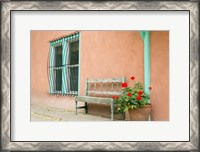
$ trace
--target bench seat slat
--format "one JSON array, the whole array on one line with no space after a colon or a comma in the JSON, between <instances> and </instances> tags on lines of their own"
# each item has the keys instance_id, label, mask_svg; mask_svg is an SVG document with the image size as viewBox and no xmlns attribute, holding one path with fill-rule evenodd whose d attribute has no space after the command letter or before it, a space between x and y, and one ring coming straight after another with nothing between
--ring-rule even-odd
<instances>
[{"instance_id":1,"label":"bench seat slat","mask_svg":"<svg viewBox=\"0 0 200 152\"><path fill-rule=\"evenodd\" d=\"M122 82L122 79L121 78L111 79L113 78L109 78L105 79L88 79L88 83L96 83L94 82L99 83L118 83Z\"/></svg>"},{"instance_id":2,"label":"bench seat slat","mask_svg":"<svg viewBox=\"0 0 200 152\"><path fill-rule=\"evenodd\" d=\"M75 101L79 101L91 103L97 103L106 104L110 104L114 101L113 100L112 98L104 98L100 97L102 98L98 97L84 96L76 96L75 99Z\"/></svg>"},{"instance_id":3,"label":"bench seat slat","mask_svg":"<svg viewBox=\"0 0 200 152\"><path fill-rule=\"evenodd\" d=\"M107 91L88 91L88 94L101 95L121 95L121 92L117 92Z\"/></svg>"}]
</instances>

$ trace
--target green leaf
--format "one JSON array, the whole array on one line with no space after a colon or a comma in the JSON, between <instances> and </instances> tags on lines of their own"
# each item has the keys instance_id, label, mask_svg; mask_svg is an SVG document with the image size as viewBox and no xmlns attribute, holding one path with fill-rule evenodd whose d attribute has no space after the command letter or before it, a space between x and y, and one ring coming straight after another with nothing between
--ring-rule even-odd
<instances>
[{"instance_id":1,"label":"green leaf","mask_svg":"<svg viewBox=\"0 0 200 152\"><path fill-rule=\"evenodd\" d=\"M133 105L133 106L136 110L137 106L137 105Z\"/></svg>"},{"instance_id":2,"label":"green leaf","mask_svg":"<svg viewBox=\"0 0 200 152\"><path fill-rule=\"evenodd\" d=\"M124 110L124 112L128 111L129 108L127 106Z\"/></svg>"}]
</instances>

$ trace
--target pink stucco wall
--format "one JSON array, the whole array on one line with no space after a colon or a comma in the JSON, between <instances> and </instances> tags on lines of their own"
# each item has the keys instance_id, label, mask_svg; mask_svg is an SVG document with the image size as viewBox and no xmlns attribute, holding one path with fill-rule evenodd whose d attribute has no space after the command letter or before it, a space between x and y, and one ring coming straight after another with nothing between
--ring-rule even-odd
<instances>
[{"instance_id":1,"label":"pink stucco wall","mask_svg":"<svg viewBox=\"0 0 200 152\"><path fill-rule=\"evenodd\" d=\"M130 81L130 76L134 74L137 81L143 82L144 74L143 42L138 31L81 31L80 50L80 94L85 95L85 83L87 77L94 78L109 78L126 76L128 84ZM31 104L44 104L52 107L68 109L69 110L74 110L74 104L73 97L53 96L48 95L49 85L48 86L47 67L47 62L49 51L49 45L48 40L54 39L63 35L73 33L73 31L32 31L31 34ZM163 80L166 85L168 84L168 63L169 58L168 54L169 50L168 34L161 32L159 33L151 32L151 73L151 84L154 88L152 91L151 98L153 106L152 120L168 120L169 107L167 105L169 104L168 93L167 89L162 90L163 86L160 86L158 80ZM98 114L106 116L110 116L110 108L105 106L91 104L89 107L89 113ZM165 73L165 79L159 75L163 70L161 67L160 60L164 61L163 66L166 68ZM160 92L164 96L164 100L157 100ZM164 48L164 55L161 53L159 48Z\"/></svg>"},{"instance_id":2,"label":"pink stucco wall","mask_svg":"<svg viewBox=\"0 0 200 152\"><path fill-rule=\"evenodd\" d=\"M156 32L151 32L151 83L152 87L153 87L151 96L152 112L152 120L169 120L169 33L168 31L164 32L158 32L154 31Z\"/></svg>"}]
</instances>

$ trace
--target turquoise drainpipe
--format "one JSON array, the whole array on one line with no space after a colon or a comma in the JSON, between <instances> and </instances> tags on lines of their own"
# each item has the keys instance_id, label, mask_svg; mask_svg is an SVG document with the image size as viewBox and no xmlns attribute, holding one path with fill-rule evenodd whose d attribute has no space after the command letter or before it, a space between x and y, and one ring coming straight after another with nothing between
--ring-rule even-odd
<instances>
[{"instance_id":1,"label":"turquoise drainpipe","mask_svg":"<svg viewBox=\"0 0 200 152\"><path fill-rule=\"evenodd\" d=\"M149 94L150 93L149 89L150 83L150 32L148 31L141 31L140 34L143 40L144 44L144 88L145 92Z\"/></svg>"},{"instance_id":2,"label":"turquoise drainpipe","mask_svg":"<svg viewBox=\"0 0 200 152\"><path fill-rule=\"evenodd\" d=\"M150 94L149 85L150 87L150 32L148 31L140 31L140 34L143 40L144 44L144 89L146 93ZM150 115L149 117L149 122L150 120ZM150 99L149 102L150 104Z\"/></svg>"}]
</instances>

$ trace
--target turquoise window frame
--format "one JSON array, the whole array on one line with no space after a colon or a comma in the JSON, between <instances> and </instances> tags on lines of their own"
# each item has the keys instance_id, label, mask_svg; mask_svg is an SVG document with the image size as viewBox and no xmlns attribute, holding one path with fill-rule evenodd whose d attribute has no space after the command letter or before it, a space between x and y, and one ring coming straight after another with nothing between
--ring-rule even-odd
<instances>
[{"instance_id":1,"label":"turquoise window frame","mask_svg":"<svg viewBox=\"0 0 200 152\"><path fill-rule=\"evenodd\" d=\"M80 55L80 34L78 31L77 33L70 35L66 37L61 38L57 40L50 42L50 49L49 66L49 93L52 94L72 95L78 95L80 91ZM78 56L79 54L79 58L78 69L79 67L78 74L78 88L77 92L74 92L70 91L68 85L67 87L67 82L68 70L66 70L67 66L67 55L69 52L69 43L73 41L79 41L79 51ZM62 91L57 91L53 88L55 88L54 81L53 83L54 79L55 81L54 70L56 67L54 67L55 63L54 64L55 52L55 47L58 45L62 45Z\"/></svg>"}]
</instances>

